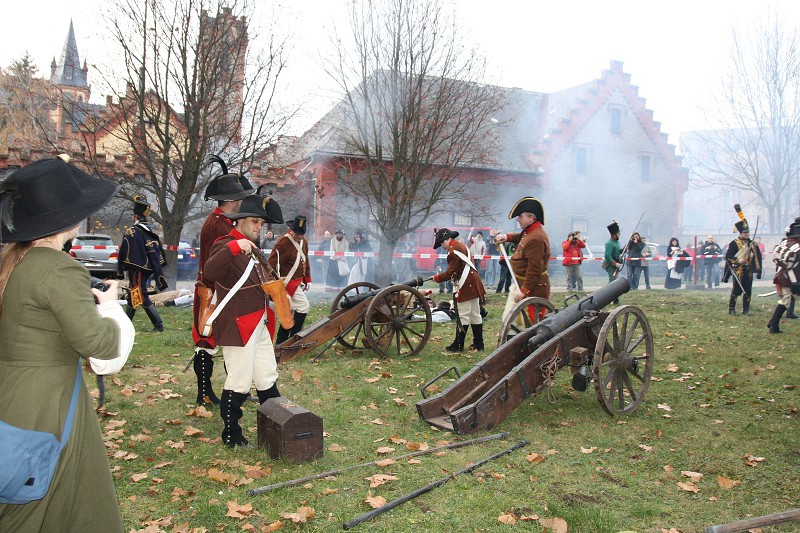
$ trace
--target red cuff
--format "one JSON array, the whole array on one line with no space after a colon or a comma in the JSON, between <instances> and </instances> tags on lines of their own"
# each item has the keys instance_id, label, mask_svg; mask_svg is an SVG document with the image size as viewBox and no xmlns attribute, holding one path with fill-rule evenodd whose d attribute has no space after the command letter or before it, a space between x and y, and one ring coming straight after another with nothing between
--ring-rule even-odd
<instances>
[{"instance_id":1,"label":"red cuff","mask_svg":"<svg viewBox=\"0 0 800 533\"><path fill-rule=\"evenodd\" d=\"M432 280L437 283L440 283L438 279L438 274L432 277Z\"/></svg>"},{"instance_id":2,"label":"red cuff","mask_svg":"<svg viewBox=\"0 0 800 533\"><path fill-rule=\"evenodd\" d=\"M236 256L242 253L242 249L241 248L238 244L238 240L231 240L233 241L229 242L227 246L228 246L231 252L234 256Z\"/></svg>"}]
</instances>

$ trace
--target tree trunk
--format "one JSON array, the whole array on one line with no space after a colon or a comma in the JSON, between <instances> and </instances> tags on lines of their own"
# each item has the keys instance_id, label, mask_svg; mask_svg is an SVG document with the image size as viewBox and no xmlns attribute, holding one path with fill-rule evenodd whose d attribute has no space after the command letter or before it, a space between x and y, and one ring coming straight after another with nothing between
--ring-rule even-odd
<instances>
[{"instance_id":1,"label":"tree trunk","mask_svg":"<svg viewBox=\"0 0 800 533\"><path fill-rule=\"evenodd\" d=\"M391 284L393 280L392 256L395 250L397 240L392 241L384 237L380 241L378 255L375 261L374 269L375 275L374 282L381 287L385 287Z\"/></svg>"}]
</instances>

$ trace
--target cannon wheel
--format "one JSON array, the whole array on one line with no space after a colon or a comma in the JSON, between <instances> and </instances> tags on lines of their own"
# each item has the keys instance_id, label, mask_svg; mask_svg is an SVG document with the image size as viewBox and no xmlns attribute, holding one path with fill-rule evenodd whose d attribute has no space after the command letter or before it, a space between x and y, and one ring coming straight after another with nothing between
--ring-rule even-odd
<instances>
[{"instance_id":1,"label":"cannon wheel","mask_svg":"<svg viewBox=\"0 0 800 533\"><path fill-rule=\"evenodd\" d=\"M432 328L431 312L425 297L415 288L402 284L388 287L380 291L369 304L364 321L364 335L369 346L377 353L386 358L393 356L413 356L419 354L429 339ZM411 297L405 297L402 292L408 293Z\"/></svg>"},{"instance_id":2,"label":"cannon wheel","mask_svg":"<svg viewBox=\"0 0 800 533\"><path fill-rule=\"evenodd\" d=\"M596 395L603 408L612 416L631 413L641 404L649 387L654 363L654 345L652 332L648 321L642 310L635 306L625 305L613 310L605 320L600 330L596 344L593 359L593 378Z\"/></svg>"},{"instance_id":3,"label":"cannon wheel","mask_svg":"<svg viewBox=\"0 0 800 533\"><path fill-rule=\"evenodd\" d=\"M524 330L529 328L538 323L541 309L547 309L546 314L555 312L555 307L546 299L538 297L526 297L515 305L506 319L503 324L498 335L498 347L506 343L510 338ZM534 306L534 312L535 320L532 321L525 309L529 306Z\"/></svg>"},{"instance_id":4,"label":"cannon wheel","mask_svg":"<svg viewBox=\"0 0 800 533\"><path fill-rule=\"evenodd\" d=\"M380 289L379 285L369 282L357 282L347 286L339 292L332 302L331 309L331 314L339 310L339 303L347 294L355 295L362 294L374 290ZM350 349L356 349L360 347L357 344L359 339L363 334L363 320L349 326L350 329L339 336L338 341L340 344ZM348 341L349 333L354 330L354 336L352 342Z\"/></svg>"}]
</instances>

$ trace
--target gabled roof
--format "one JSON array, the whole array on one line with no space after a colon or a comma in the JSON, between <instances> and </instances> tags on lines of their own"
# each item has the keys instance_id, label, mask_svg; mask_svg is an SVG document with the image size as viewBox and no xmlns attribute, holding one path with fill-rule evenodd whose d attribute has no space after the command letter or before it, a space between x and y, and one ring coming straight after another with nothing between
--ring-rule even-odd
<instances>
[{"instance_id":1,"label":"gabled roof","mask_svg":"<svg viewBox=\"0 0 800 533\"><path fill-rule=\"evenodd\" d=\"M70 21L70 25L59 63L54 63L55 67L52 74L51 81L56 85L79 87L88 88L87 73L85 69L81 67L72 21Z\"/></svg>"}]
</instances>

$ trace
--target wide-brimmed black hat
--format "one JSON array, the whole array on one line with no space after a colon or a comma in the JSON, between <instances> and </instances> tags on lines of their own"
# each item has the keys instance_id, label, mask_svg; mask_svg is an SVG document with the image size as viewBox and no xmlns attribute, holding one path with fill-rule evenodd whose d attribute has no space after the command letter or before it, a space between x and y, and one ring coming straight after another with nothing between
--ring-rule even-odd
<instances>
[{"instance_id":1,"label":"wide-brimmed black hat","mask_svg":"<svg viewBox=\"0 0 800 533\"><path fill-rule=\"evenodd\" d=\"M260 218L269 223L279 224L284 222L281 209L275 200L267 196L255 195L251 195L243 198L240 208L238 212L225 215L230 219L237 220L249 217Z\"/></svg>"},{"instance_id":2,"label":"wide-brimmed black hat","mask_svg":"<svg viewBox=\"0 0 800 533\"><path fill-rule=\"evenodd\" d=\"M609 232L612 236L620 233L620 228L617 222L616 221L612 221L612 223L607 226L607 228Z\"/></svg>"},{"instance_id":3,"label":"wide-brimmed black hat","mask_svg":"<svg viewBox=\"0 0 800 533\"><path fill-rule=\"evenodd\" d=\"M442 228L435 231L435 238L433 248L438 249L446 239L451 238L455 238L459 236L459 231L452 231L447 228Z\"/></svg>"},{"instance_id":4,"label":"wide-brimmed black hat","mask_svg":"<svg viewBox=\"0 0 800 533\"><path fill-rule=\"evenodd\" d=\"M211 199L221 201L233 201L242 199L252 194L254 190L252 186L246 178L235 173L230 173L225 162L218 156L212 155L209 161L219 163L222 168L223 174L212 179L209 183L205 191L204 196L205 200Z\"/></svg>"},{"instance_id":5,"label":"wide-brimmed black hat","mask_svg":"<svg viewBox=\"0 0 800 533\"><path fill-rule=\"evenodd\" d=\"M741 220L737 222L736 221L735 226L736 230L740 233L750 232L749 227L747 220Z\"/></svg>"},{"instance_id":6,"label":"wide-brimmed black hat","mask_svg":"<svg viewBox=\"0 0 800 533\"><path fill-rule=\"evenodd\" d=\"M287 222L288 227L295 233L299 235L304 235L306 231L306 217L301 215L297 215L292 221Z\"/></svg>"},{"instance_id":7,"label":"wide-brimmed black hat","mask_svg":"<svg viewBox=\"0 0 800 533\"><path fill-rule=\"evenodd\" d=\"M543 226L545 223L544 212L542 204L539 200L533 197L524 197L515 204L509 213L508 219L513 219L524 213L531 213L536 216L536 218Z\"/></svg>"},{"instance_id":8,"label":"wide-brimmed black hat","mask_svg":"<svg viewBox=\"0 0 800 533\"><path fill-rule=\"evenodd\" d=\"M119 187L116 183L91 176L69 162L69 156L62 156L36 161L15 172L0 182L0 215L3 242L22 242L34 240L72 228L111 200Z\"/></svg>"},{"instance_id":9,"label":"wide-brimmed black hat","mask_svg":"<svg viewBox=\"0 0 800 533\"><path fill-rule=\"evenodd\" d=\"M133 209L134 214L141 217L144 216L144 217L149 216L151 211L150 206L147 202L145 197L139 195L135 195L133 199L134 204Z\"/></svg>"}]
</instances>

